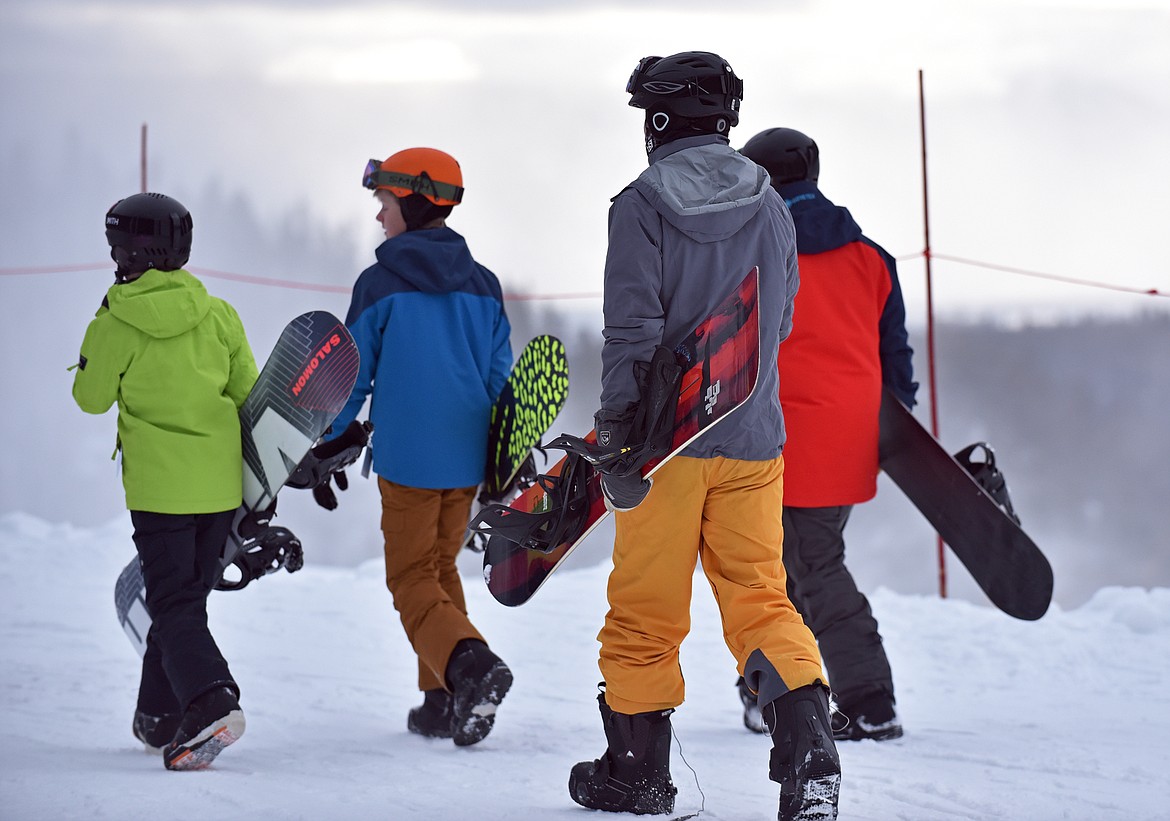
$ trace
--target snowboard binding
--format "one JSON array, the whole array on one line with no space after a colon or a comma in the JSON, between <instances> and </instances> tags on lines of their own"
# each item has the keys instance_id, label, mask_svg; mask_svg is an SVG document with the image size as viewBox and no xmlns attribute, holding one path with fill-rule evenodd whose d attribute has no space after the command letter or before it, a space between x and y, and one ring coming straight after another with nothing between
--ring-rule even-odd
<instances>
[{"instance_id":1,"label":"snowboard binding","mask_svg":"<svg viewBox=\"0 0 1170 821\"><path fill-rule=\"evenodd\" d=\"M296 536L286 528L278 526L270 526L265 528L259 537L245 543L233 559L229 567L235 567L240 577L234 581L222 576L215 589L231 591L241 590L254 580L283 568L291 573L301 569L304 564L302 544Z\"/></svg>"},{"instance_id":2,"label":"snowboard binding","mask_svg":"<svg viewBox=\"0 0 1170 821\"><path fill-rule=\"evenodd\" d=\"M332 440L316 446L310 450L286 480L285 485L297 489L313 489L324 483L336 472L341 471L355 463L368 444L373 431L373 425L369 421L361 422L354 420L341 435Z\"/></svg>"},{"instance_id":3,"label":"snowboard binding","mask_svg":"<svg viewBox=\"0 0 1170 821\"><path fill-rule=\"evenodd\" d=\"M494 505L507 505L509 500L526 490L538 481L540 477L535 465L535 452L539 452L542 457L546 456L544 448L538 443L525 459L507 487L498 494L491 494L487 486L483 486L476 500L481 510ZM474 553L482 553L486 550L487 542L490 534L486 531L473 530L463 547ZM469 525L469 530L475 526L473 520Z\"/></svg>"},{"instance_id":4,"label":"snowboard binding","mask_svg":"<svg viewBox=\"0 0 1170 821\"><path fill-rule=\"evenodd\" d=\"M987 442L977 442L953 454L956 460L988 494L996 503L1013 521L1016 525L1020 525L1021 521L1011 502L1006 480L1001 471L996 467L994 452ZM974 458L976 450L983 450L984 458L978 461Z\"/></svg>"},{"instance_id":5,"label":"snowboard binding","mask_svg":"<svg viewBox=\"0 0 1170 821\"><path fill-rule=\"evenodd\" d=\"M627 476L638 472L649 462L669 453L674 423L674 413L678 400L683 370L680 353L659 345L655 350L650 362L634 362L634 373L640 394L639 401L631 403L618 417L608 422L604 431L599 427L598 442L569 435L562 435L549 442L548 447L578 455L600 472L616 476ZM611 432L611 438L606 442L603 435Z\"/></svg>"},{"instance_id":6,"label":"snowboard binding","mask_svg":"<svg viewBox=\"0 0 1170 821\"><path fill-rule=\"evenodd\" d=\"M241 548L226 566L215 588L219 590L232 591L241 590L254 580L283 568L292 574L303 567L303 547L298 538L287 528L272 525L271 520L275 517L277 503L275 498L267 508L248 512L236 523L236 530L242 541ZM229 579L228 571L232 568L236 569Z\"/></svg>"},{"instance_id":7,"label":"snowboard binding","mask_svg":"<svg viewBox=\"0 0 1170 821\"><path fill-rule=\"evenodd\" d=\"M469 525L469 530L488 537L499 536L517 544L522 548L548 553L562 543L576 538L584 528L590 506L588 485L594 470L585 459L575 454L571 454L566 458L564 468L558 476L539 474L535 479L546 493L548 504L546 510L530 513L497 504L487 506L477 514Z\"/></svg>"}]
</instances>

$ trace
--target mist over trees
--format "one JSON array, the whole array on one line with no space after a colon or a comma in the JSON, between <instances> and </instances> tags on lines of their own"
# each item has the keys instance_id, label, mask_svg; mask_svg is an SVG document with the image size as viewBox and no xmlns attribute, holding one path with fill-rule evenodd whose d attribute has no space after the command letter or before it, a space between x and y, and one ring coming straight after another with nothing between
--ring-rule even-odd
<instances>
[{"instance_id":1,"label":"mist over trees","mask_svg":"<svg viewBox=\"0 0 1170 821\"><path fill-rule=\"evenodd\" d=\"M941 442L952 453L975 441L986 441L993 447L1024 525L1052 562L1056 576L1056 600L1069 607L1081 603L1100 587L1110 585L1170 586L1170 379L1170 314L1149 313L1130 319L1080 319L1054 325L1012 328L981 324L941 322L935 328ZM896 487L882 476L877 500L857 507L846 533L850 565L869 588L883 585L901 592L931 593L937 589L933 533ZM601 334L600 304L594 322L570 321L552 305L510 302L515 346L535 333L561 334L570 357L570 403L551 433L586 431L599 397ZM929 392L926 344L922 329L910 328L916 376L921 385L916 415L929 427ZM951 594L980 600L981 596L953 556L948 556ZM604 555L607 544L588 544L589 551Z\"/></svg>"}]
</instances>

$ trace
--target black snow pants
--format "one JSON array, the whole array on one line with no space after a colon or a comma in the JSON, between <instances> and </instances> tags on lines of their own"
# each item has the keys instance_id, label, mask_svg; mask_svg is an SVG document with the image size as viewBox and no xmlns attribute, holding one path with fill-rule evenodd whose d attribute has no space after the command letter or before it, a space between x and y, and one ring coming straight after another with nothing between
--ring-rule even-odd
<instances>
[{"instance_id":1,"label":"black snow pants","mask_svg":"<svg viewBox=\"0 0 1170 821\"><path fill-rule=\"evenodd\" d=\"M235 510L208 514L164 514L131 510L135 542L144 575L146 608L153 621L147 635L137 709L150 716L181 714L197 696L220 684L238 691L227 664L208 629L206 601L219 577L219 559L234 516Z\"/></svg>"},{"instance_id":2,"label":"black snow pants","mask_svg":"<svg viewBox=\"0 0 1170 821\"><path fill-rule=\"evenodd\" d=\"M869 696L883 693L894 696L892 674L876 621L866 598L859 590L845 564L844 530L853 506L814 508L789 508L783 508L783 559L788 579L789 598L802 614L806 623L816 637L830 682L839 704L846 710Z\"/></svg>"}]
</instances>

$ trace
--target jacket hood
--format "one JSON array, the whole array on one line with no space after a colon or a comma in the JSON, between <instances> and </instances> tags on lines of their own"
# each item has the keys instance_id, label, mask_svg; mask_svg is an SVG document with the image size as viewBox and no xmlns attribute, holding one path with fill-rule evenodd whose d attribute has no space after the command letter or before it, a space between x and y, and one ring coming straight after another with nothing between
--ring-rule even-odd
<instances>
[{"instance_id":1,"label":"jacket hood","mask_svg":"<svg viewBox=\"0 0 1170 821\"><path fill-rule=\"evenodd\" d=\"M846 208L835 205L822 194L814 182L801 181L778 186L777 191L783 198L792 215L796 230L798 252L802 254L815 254L829 251L862 239L862 230Z\"/></svg>"},{"instance_id":2,"label":"jacket hood","mask_svg":"<svg viewBox=\"0 0 1170 821\"><path fill-rule=\"evenodd\" d=\"M641 192L664 219L697 242L705 243L724 240L738 232L761 208L771 180L765 170L730 147L725 138L715 135L701 135L674 141L656 150L650 157L651 165L629 186Z\"/></svg>"},{"instance_id":3,"label":"jacket hood","mask_svg":"<svg viewBox=\"0 0 1170 821\"><path fill-rule=\"evenodd\" d=\"M107 293L105 303L113 316L152 337L161 339L170 338L185 333L202 321L210 309L211 299L203 284L186 270L162 271L151 269L132 282L112 286Z\"/></svg>"},{"instance_id":4,"label":"jacket hood","mask_svg":"<svg viewBox=\"0 0 1170 821\"><path fill-rule=\"evenodd\" d=\"M424 293L446 293L459 289L474 273L476 264L463 237L448 227L409 231L384 241L376 250L377 262Z\"/></svg>"}]
</instances>

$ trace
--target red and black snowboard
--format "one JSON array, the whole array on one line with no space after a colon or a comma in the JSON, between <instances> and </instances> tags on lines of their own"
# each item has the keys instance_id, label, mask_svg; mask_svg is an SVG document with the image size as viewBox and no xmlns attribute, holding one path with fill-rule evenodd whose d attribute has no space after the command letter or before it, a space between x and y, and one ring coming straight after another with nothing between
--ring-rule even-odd
<instances>
[{"instance_id":1,"label":"red and black snowboard","mask_svg":"<svg viewBox=\"0 0 1170 821\"><path fill-rule=\"evenodd\" d=\"M1007 495L1006 484L995 466L991 448L980 442L952 457L888 388L883 395L880 416L880 465L947 543L994 605L1016 619L1035 620L1043 616L1050 604L1053 588L1053 571L1040 549L1021 528ZM973 461L973 452L981 448L987 453L984 461Z\"/></svg>"},{"instance_id":2,"label":"red and black snowboard","mask_svg":"<svg viewBox=\"0 0 1170 821\"><path fill-rule=\"evenodd\" d=\"M285 529L268 527L266 519L259 523L248 515L269 510L278 492L345 405L358 376L359 354L352 337L342 321L326 311L313 311L297 317L286 326L240 411L243 459L243 503L238 510L220 562L224 570L233 567L242 553L266 548L280 559L267 572L284 565L284 545L293 545L298 551L286 567L290 572L300 567L299 542ZM138 557L128 563L116 582L115 601L118 620L136 650L143 655L151 618L145 607L145 590ZM221 580L220 589L240 589L249 578Z\"/></svg>"},{"instance_id":3,"label":"red and black snowboard","mask_svg":"<svg viewBox=\"0 0 1170 821\"><path fill-rule=\"evenodd\" d=\"M585 460L566 455L548 473L507 506L497 505L486 507L472 523L472 528L489 534L484 557L484 577L490 592L502 604L515 607L528 601L562 563L607 515L600 487L600 476ZM674 351L682 372L669 453L645 463L640 472L649 477L666 462L747 400L755 389L760 365L760 340L758 306L758 269L753 268L737 287ZM550 476L560 480L568 464L571 470L582 471L571 483L580 490L574 493L571 503L581 509L572 511L574 523L570 532L557 535L555 544L542 540L539 531L518 542L502 534L515 532L508 521L512 513L529 514L558 513L547 489ZM585 439L594 442L593 431Z\"/></svg>"}]
</instances>

